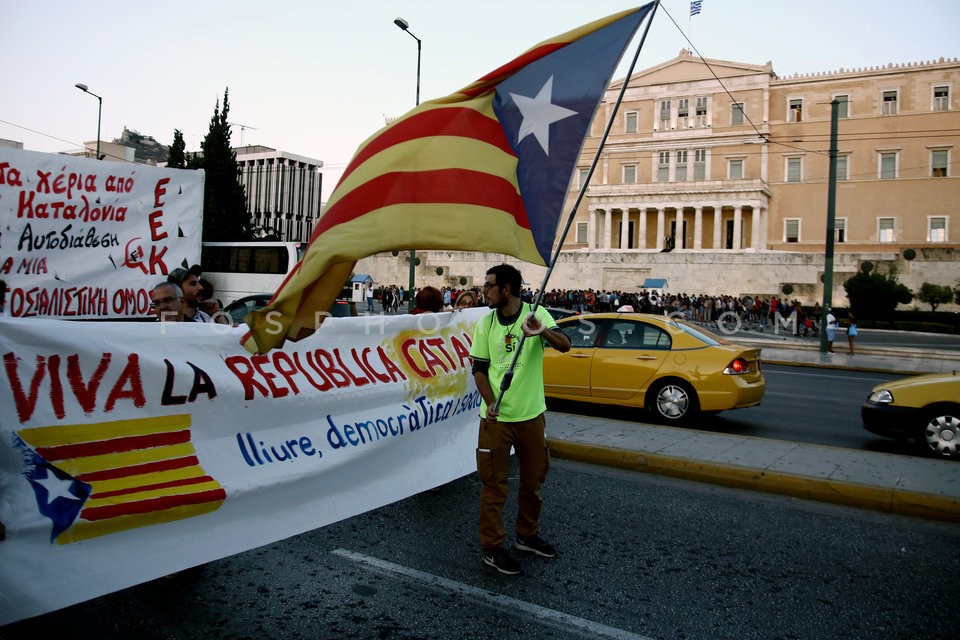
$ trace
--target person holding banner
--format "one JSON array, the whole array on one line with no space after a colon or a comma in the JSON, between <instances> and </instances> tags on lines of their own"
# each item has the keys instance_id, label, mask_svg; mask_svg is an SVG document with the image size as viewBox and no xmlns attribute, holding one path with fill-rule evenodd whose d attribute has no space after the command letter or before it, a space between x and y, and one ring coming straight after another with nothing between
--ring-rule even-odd
<instances>
[{"instance_id":1,"label":"person holding banner","mask_svg":"<svg viewBox=\"0 0 960 640\"><path fill-rule=\"evenodd\" d=\"M477 294L471 290L465 290L458 295L454 306L454 310L460 310L479 306Z\"/></svg>"},{"instance_id":2,"label":"person holding banner","mask_svg":"<svg viewBox=\"0 0 960 640\"><path fill-rule=\"evenodd\" d=\"M545 343L562 352L568 351L571 346L568 337L557 329L557 324L545 309L523 302L520 297L522 280L520 272L512 265L502 264L488 269L483 287L488 306L493 310L477 323L470 352L475 380L482 399L477 452L477 470L481 481L479 531L483 563L505 575L516 575L522 572L519 564L503 546L507 536L502 521L502 513L507 494L511 447L515 450L519 464L519 489L515 549L548 558L557 556L554 547L540 538L541 484L549 469L549 456L544 436L546 406L543 384L543 352ZM504 378L510 370L516 371L509 390L502 392L498 406L497 399Z\"/></svg>"},{"instance_id":3,"label":"person holding banner","mask_svg":"<svg viewBox=\"0 0 960 640\"><path fill-rule=\"evenodd\" d=\"M151 307L160 322L184 322L184 304L182 291L177 285L167 281L163 281L154 286L149 293L151 300Z\"/></svg>"},{"instance_id":4,"label":"person holding banner","mask_svg":"<svg viewBox=\"0 0 960 640\"><path fill-rule=\"evenodd\" d=\"M414 301L415 306L410 314L416 315L424 313L440 313L443 309L443 299L440 290L431 286L426 286L418 291L415 296Z\"/></svg>"},{"instance_id":5,"label":"person holding banner","mask_svg":"<svg viewBox=\"0 0 960 640\"><path fill-rule=\"evenodd\" d=\"M187 269L180 266L169 273L167 281L178 286L182 290L184 321L193 322L211 323L213 320L210 315L200 309L202 286L200 278L203 272L200 266L196 264Z\"/></svg>"}]
</instances>

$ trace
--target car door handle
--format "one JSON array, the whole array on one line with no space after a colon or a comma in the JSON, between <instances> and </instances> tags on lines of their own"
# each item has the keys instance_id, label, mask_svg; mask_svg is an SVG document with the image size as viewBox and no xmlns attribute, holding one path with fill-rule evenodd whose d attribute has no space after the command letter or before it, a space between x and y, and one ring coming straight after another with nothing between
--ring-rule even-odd
<instances>
[{"instance_id":1,"label":"car door handle","mask_svg":"<svg viewBox=\"0 0 960 640\"><path fill-rule=\"evenodd\" d=\"M646 355L639 355L634 358L640 360L656 360L658 356Z\"/></svg>"},{"instance_id":2,"label":"car door handle","mask_svg":"<svg viewBox=\"0 0 960 640\"><path fill-rule=\"evenodd\" d=\"M572 359L573 358L588 358L591 357L587 354L577 353L571 354Z\"/></svg>"}]
</instances>

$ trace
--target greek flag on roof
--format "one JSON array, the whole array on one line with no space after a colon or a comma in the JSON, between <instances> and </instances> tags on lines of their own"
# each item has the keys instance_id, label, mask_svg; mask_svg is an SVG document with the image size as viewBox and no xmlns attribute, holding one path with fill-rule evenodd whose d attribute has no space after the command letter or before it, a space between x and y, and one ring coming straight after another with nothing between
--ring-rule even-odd
<instances>
[{"instance_id":1,"label":"greek flag on roof","mask_svg":"<svg viewBox=\"0 0 960 640\"><path fill-rule=\"evenodd\" d=\"M696 15L701 12L701 6L702 0L693 0L690 4L690 16Z\"/></svg>"}]
</instances>

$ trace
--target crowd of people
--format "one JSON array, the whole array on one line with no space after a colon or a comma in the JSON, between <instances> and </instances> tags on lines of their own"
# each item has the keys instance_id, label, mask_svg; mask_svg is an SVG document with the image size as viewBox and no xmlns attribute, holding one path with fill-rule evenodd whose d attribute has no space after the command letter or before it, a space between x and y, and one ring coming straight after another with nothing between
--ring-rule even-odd
<instances>
[{"instance_id":1,"label":"crowd of people","mask_svg":"<svg viewBox=\"0 0 960 640\"><path fill-rule=\"evenodd\" d=\"M691 321L709 324L718 322L735 323L743 327L761 331L776 327L781 331L789 330L800 336L819 336L822 315L820 303L805 307L799 300L780 299L776 296L764 297L665 293L658 290L643 290L634 293L614 290L574 289L551 289L541 299L540 304L545 307L565 309L577 314L611 312L620 310L661 315L677 314ZM372 290L368 300L368 312L374 312L373 299L380 301L384 313L406 313L403 303L405 293L402 286L391 285ZM465 289L429 287L438 291L442 299L440 310L452 310L458 297L467 291L472 295L476 306L487 306L483 292L477 288ZM538 291L525 287L519 295L523 301L532 303Z\"/></svg>"}]
</instances>

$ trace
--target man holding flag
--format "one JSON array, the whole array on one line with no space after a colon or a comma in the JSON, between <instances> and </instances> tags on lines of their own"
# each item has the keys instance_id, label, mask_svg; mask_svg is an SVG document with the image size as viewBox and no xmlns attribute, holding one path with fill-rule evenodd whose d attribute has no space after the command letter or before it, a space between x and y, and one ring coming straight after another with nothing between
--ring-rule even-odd
<instances>
[{"instance_id":1,"label":"man holding flag","mask_svg":"<svg viewBox=\"0 0 960 640\"><path fill-rule=\"evenodd\" d=\"M555 241L561 212L585 136L622 55L639 27L658 3L654 2L596 21L535 46L521 56L450 96L424 102L364 142L345 170L314 230L308 250L266 307L247 316L250 331L241 340L249 352L262 353L313 333L360 258L384 251L410 249L447 249L502 253L545 266ZM475 234L478 223L485 227L486 234Z\"/></svg>"},{"instance_id":2,"label":"man holding flag","mask_svg":"<svg viewBox=\"0 0 960 640\"><path fill-rule=\"evenodd\" d=\"M493 311L481 319L476 326L470 353L475 381L482 398L476 467L481 481L479 532L484 564L506 575L518 575L522 570L503 545L507 535L502 523L502 512L507 495L511 448L515 449L520 469L515 549L547 558L556 557L556 549L538 536L542 503L540 487L548 472L549 456L544 436L546 407L543 383L543 351L545 343L563 353L572 348L569 338L559 330L552 316L541 306L531 313L531 305L520 298L522 280L520 272L510 265L502 264L488 270L483 288L487 302ZM502 392L498 404L497 394L505 377L513 375L514 366L518 377L508 393Z\"/></svg>"}]
</instances>

